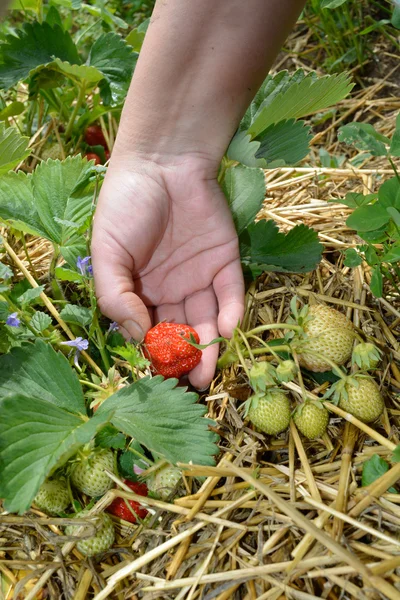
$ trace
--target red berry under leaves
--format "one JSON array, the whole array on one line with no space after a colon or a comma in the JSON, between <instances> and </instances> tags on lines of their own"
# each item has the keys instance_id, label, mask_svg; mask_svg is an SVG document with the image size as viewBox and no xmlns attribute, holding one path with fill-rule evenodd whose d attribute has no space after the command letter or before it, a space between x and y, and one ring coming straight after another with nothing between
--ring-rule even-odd
<instances>
[{"instance_id":1,"label":"red berry under leaves","mask_svg":"<svg viewBox=\"0 0 400 600\"><path fill-rule=\"evenodd\" d=\"M101 163L102 162L99 156L95 153L88 153L85 155L88 161L90 160L94 160L96 165Z\"/></svg>"},{"instance_id":2,"label":"red berry under leaves","mask_svg":"<svg viewBox=\"0 0 400 600\"><path fill-rule=\"evenodd\" d=\"M135 524L137 520L135 514L141 519L144 519L148 513L147 509L146 509L137 502L132 500L127 500L119 497L114 499L112 503L108 507L106 511L124 520ZM126 485L134 492L139 495L144 496L148 496L148 490L146 484L137 482L132 482L128 480L123 480ZM128 508L127 503L131 506L133 512Z\"/></svg>"},{"instance_id":3,"label":"red berry under leaves","mask_svg":"<svg viewBox=\"0 0 400 600\"><path fill-rule=\"evenodd\" d=\"M144 351L146 356L152 363L153 372L162 375L166 378L179 378L190 371L199 364L202 355L202 351L187 343L184 338L190 339L191 333L196 343L199 343L199 336L193 328L185 324L167 323L159 323L158 325L149 330L144 339L145 346Z\"/></svg>"},{"instance_id":4,"label":"red berry under leaves","mask_svg":"<svg viewBox=\"0 0 400 600\"><path fill-rule=\"evenodd\" d=\"M104 135L100 126L98 125L89 125L85 131L84 136L85 142L90 146L102 145L106 150L108 147Z\"/></svg>"}]
</instances>

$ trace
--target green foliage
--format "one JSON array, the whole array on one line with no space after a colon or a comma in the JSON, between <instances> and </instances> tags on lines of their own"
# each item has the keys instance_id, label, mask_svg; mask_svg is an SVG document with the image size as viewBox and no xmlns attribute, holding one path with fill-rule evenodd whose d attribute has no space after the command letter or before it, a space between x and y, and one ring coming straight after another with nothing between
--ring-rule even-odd
<instances>
[{"instance_id":1,"label":"green foliage","mask_svg":"<svg viewBox=\"0 0 400 600\"><path fill-rule=\"evenodd\" d=\"M83 395L77 376L71 369L67 359L43 341L39 340L34 343L15 349L0 358L0 495L3 499L6 510L22 513L28 509L41 484L55 469L59 468L82 447L96 437L98 445L105 447L123 448L125 444L125 434L131 436L171 462L190 461L202 464L213 464L213 457L217 450L216 442L218 438L209 428L213 421L203 418L206 408L196 403L197 395L177 386L177 380L171 379L164 381L162 377L146 378L122 389L107 399L92 417L87 416Z\"/></svg>"},{"instance_id":2,"label":"green foliage","mask_svg":"<svg viewBox=\"0 0 400 600\"><path fill-rule=\"evenodd\" d=\"M202 418L206 411L206 407L195 403L197 399L197 394L186 391L186 388L177 387L177 379L163 379L160 375L150 379L146 377L131 385L123 388L107 399L99 408L96 413L100 415L112 412L111 422L117 429L130 436L151 450L163 456L171 463L192 461L199 464L214 464L213 456L216 452L215 443L219 437L208 429L208 425L212 425L213 421Z\"/></svg>"},{"instance_id":3,"label":"green foliage","mask_svg":"<svg viewBox=\"0 0 400 600\"><path fill-rule=\"evenodd\" d=\"M400 270L398 265L400 258L400 178L397 172L392 157L400 155L400 114L396 120L396 129L391 139L381 135L370 124L358 123L351 123L340 128L338 136L341 141L353 145L358 149L367 150L374 156L387 156L394 171L395 176L387 180L381 185L377 194L348 193L340 202L353 209L353 213L348 217L346 222L347 226L355 230L365 243L358 245L356 249L350 249L346 251L345 264L351 267L356 267L364 260L373 268L370 285L371 292L378 298L384 295L385 280L389 280L397 292L400 275Z\"/></svg>"},{"instance_id":4,"label":"green foliage","mask_svg":"<svg viewBox=\"0 0 400 600\"><path fill-rule=\"evenodd\" d=\"M278 271L291 273L298 272L307 272L313 270L320 260L323 247L319 242L317 233L304 225L299 225L295 227L286 234L281 233L274 221L261 220L249 226L239 237L241 260L246 270L250 270L254 277L265 271Z\"/></svg>"},{"instance_id":5,"label":"green foliage","mask_svg":"<svg viewBox=\"0 0 400 600\"><path fill-rule=\"evenodd\" d=\"M371 484L378 479L383 475L389 470L389 464L377 454L375 454L363 464L362 477L362 486L365 487ZM392 487L387 490L391 493L398 493L395 488Z\"/></svg>"},{"instance_id":6,"label":"green foliage","mask_svg":"<svg viewBox=\"0 0 400 600\"><path fill-rule=\"evenodd\" d=\"M228 200L238 234L241 234L254 220L262 205L266 191L264 173L259 169L254 169L241 165L227 169L222 186L224 192Z\"/></svg>"},{"instance_id":7,"label":"green foliage","mask_svg":"<svg viewBox=\"0 0 400 600\"><path fill-rule=\"evenodd\" d=\"M0 179L0 218L10 221L13 227L19 230L46 238L58 246L66 261L74 268L78 255L86 255L86 241L80 229L92 215L92 203L95 183L90 179L93 172L93 166L79 155L62 161L50 159L40 164L32 174L10 173Z\"/></svg>"},{"instance_id":8,"label":"green foliage","mask_svg":"<svg viewBox=\"0 0 400 600\"><path fill-rule=\"evenodd\" d=\"M31 150L27 148L29 140L29 138L20 135L20 133L14 127L5 128L4 123L0 123L0 176L8 172L29 156Z\"/></svg>"},{"instance_id":9,"label":"green foliage","mask_svg":"<svg viewBox=\"0 0 400 600\"><path fill-rule=\"evenodd\" d=\"M85 327L91 323L93 319L93 315L91 310L85 307L71 304L66 304L63 308L60 313L61 318L67 323L75 324L80 326Z\"/></svg>"}]
</instances>

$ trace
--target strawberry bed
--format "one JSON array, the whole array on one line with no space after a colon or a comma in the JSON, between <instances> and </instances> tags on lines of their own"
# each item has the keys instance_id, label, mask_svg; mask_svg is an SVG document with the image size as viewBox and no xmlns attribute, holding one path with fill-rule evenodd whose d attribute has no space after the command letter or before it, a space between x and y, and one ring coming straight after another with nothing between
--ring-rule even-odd
<instances>
[{"instance_id":1,"label":"strawberry bed","mask_svg":"<svg viewBox=\"0 0 400 600\"><path fill-rule=\"evenodd\" d=\"M115 326L102 318L96 306L88 249L92 200L103 180L105 162L117 129L116 108L101 111L116 91L111 80L109 97L97 98L97 79L86 100L65 125L74 133L70 140L51 118L26 141L10 128L0 130L3 141L14 137L14 164L6 163L0 177L1 259L0 284L0 497L0 592L5 599L205 598L228 599L398 598L400 594L399 489L400 305L397 283L397 167L399 160L399 103L388 75L342 100L350 85L345 75L323 79L321 85L337 111L327 125L320 127L321 111L329 110L313 86L313 78L297 71L297 83L285 72L267 82L282 87L278 103L265 96L272 123L263 115L245 120L224 157L219 180L229 200L240 239L242 263L247 279L245 318L231 340L222 340L218 369L208 390L198 394L167 377L183 375L199 359L198 339L182 329L190 361L181 372L172 371L168 352L152 357L150 333L146 346L124 343ZM33 206L46 216L44 195L60 194L56 181L62 178L66 201L51 232L43 220L25 212L18 198L31 193ZM75 64L72 56L52 67L79 78L87 65ZM296 107L311 96L314 103L293 116L290 96L284 90L297 85ZM129 63L130 49L111 33L115 52ZM269 143L287 134L291 142L280 148L282 156L274 156ZM84 214L73 213L69 199L78 195ZM135 30L129 42L138 49L145 33ZM299 55L291 54L284 67L299 66ZM47 28L50 39L55 26L36 22L30 28ZM292 120L280 120L281 106L286 107ZM97 130L90 123L97 99ZM61 154L57 157L44 154L56 145ZM293 157L292 148L295 133L301 138ZM95 44L92 67L100 69ZM376 215L376 205L391 210ZM10 55L18 41L9 39ZM312 139L308 127L320 128ZM298 30L291 41L298 47ZM20 174L6 172L19 166Z\"/></svg>"}]
</instances>

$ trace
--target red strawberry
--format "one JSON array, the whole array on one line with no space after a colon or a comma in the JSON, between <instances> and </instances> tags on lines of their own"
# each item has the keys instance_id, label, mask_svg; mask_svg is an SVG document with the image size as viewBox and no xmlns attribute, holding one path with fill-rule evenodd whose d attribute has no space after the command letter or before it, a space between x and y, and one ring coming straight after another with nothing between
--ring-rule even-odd
<instances>
[{"instance_id":1,"label":"red strawberry","mask_svg":"<svg viewBox=\"0 0 400 600\"><path fill-rule=\"evenodd\" d=\"M94 160L96 165L99 164L101 164L101 160L99 156L95 153L88 153L85 155L88 161L90 160Z\"/></svg>"},{"instance_id":2,"label":"red strawberry","mask_svg":"<svg viewBox=\"0 0 400 600\"><path fill-rule=\"evenodd\" d=\"M151 360L154 372L162 375L166 378L179 378L190 371L199 364L202 355L202 351L187 343L182 337L183 336L189 340L191 333L196 343L199 343L199 336L193 328L185 324L167 323L163 322L149 330L144 339L145 346L144 350L146 357Z\"/></svg>"},{"instance_id":3,"label":"red strawberry","mask_svg":"<svg viewBox=\"0 0 400 600\"><path fill-rule=\"evenodd\" d=\"M90 146L94 146L99 145L103 146L106 150L108 148L107 143L103 134L101 127L98 125L91 125L87 127L84 136L85 142Z\"/></svg>"},{"instance_id":4,"label":"red strawberry","mask_svg":"<svg viewBox=\"0 0 400 600\"><path fill-rule=\"evenodd\" d=\"M147 509L146 509L137 502L132 500L127 500L119 497L114 499L112 503L108 507L106 511L124 520L132 523L136 523L136 517L132 514L135 513L140 519L144 519L148 513ZM144 496L148 496L148 490L146 484L137 482L132 482L128 480L123 480L124 483L134 492L139 495ZM127 505L128 502L133 511L133 513L131 511Z\"/></svg>"}]
</instances>

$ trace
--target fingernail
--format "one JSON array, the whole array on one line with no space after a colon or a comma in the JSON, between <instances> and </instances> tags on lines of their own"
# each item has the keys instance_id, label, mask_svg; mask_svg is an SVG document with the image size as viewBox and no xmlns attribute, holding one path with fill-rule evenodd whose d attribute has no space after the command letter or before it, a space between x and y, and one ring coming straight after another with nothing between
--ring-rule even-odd
<instances>
[{"instance_id":1,"label":"fingernail","mask_svg":"<svg viewBox=\"0 0 400 600\"><path fill-rule=\"evenodd\" d=\"M208 390L209 388L209 386L205 386L207 387L199 388L197 387L195 388L197 392L202 393Z\"/></svg>"},{"instance_id":2,"label":"fingernail","mask_svg":"<svg viewBox=\"0 0 400 600\"><path fill-rule=\"evenodd\" d=\"M122 323L122 327L123 327L127 330L131 337L135 339L137 341L142 341L144 337L144 333L142 329L138 323L132 320L127 320Z\"/></svg>"}]
</instances>

